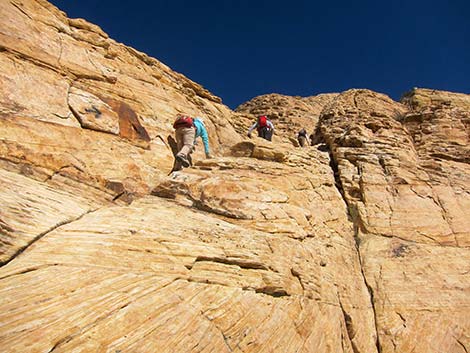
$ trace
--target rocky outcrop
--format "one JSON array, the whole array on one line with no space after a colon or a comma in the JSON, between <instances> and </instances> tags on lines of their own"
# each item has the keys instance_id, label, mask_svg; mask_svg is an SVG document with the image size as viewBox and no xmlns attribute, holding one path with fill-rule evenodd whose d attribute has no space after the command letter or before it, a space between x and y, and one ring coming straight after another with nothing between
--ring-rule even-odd
<instances>
[{"instance_id":1,"label":"rocky outcrop","mask_svg":"<svg viewBox=\"0 0 470 353\"><path fill-rule=\"evenodd\" d=\"M308 135L314 135L314 144L319 142L316 136L319 117L324 107L332 103L339 94L333 93L328 94L320 94L316 96L308 97L295 97L278 94L269 94L256 97L236 108L236 112L241 114L242 120L245 114L249 114L250 120L243 127L242 131L237 131L243 134L254 121L254 117L261 115L267 115L274 125L276 130L275 137L286 142L289 141L297 146L297 142L296 138L297 134L302 128L306 129Z\"/></svg>"},{"instance_id":2,"label":"rocky outcrop","mask_svg":"<svg viewBox=\"0 0 470 353\"><path fill-rule=\"evenodd\" d=\"M232 112L207 90L143 53L113 41L100 28L81 19L71 19L44 0L11 0L0 3L0 242L0 347L7 352L263 352L349 352L354 353L417 352L466 352L470 349L469 224L470 188L468 164L470 96L418 88L406 94L401 103L367 89L305 98L271 95L256 98ZM172 119L177 112L204 116L215 158L205 159L200 145L196 149L193 167L172 174ZM272 144L258 138L244 139L248 127L259 113L267 113L277 126ZM292 142L298 128L310 126L321 145L295 149Z\"/></svg>"},{"instance_id":3,"label":"rocky outcrop","mask_svg":"<svg viewBox=\"0 0 470 353\"><path fill-rule=\"evenodd\" d=\"M110 104L109 100L127 105L145 129L150 139L163 138L172 133L171 123L176 113L205 116L211 139L215 148L221 148L238 137L229 124L227 119L231 114L230 110L220 103L220 98L214 96L198 84L175 72L155 59L112 40L97 26L80 19L68 19L65 14L44 0L36 1L22 1L12 0L3 2L0 6L3 15L0 36L1 59L0 113L4 116L22 116L64 125L96 130L116 134L116 115L120 116L118 104Z\"/></svg>"},{"instance_id":4,"label":"rocky outcrop","mask_svg":"<svg viewBox=\"0 0 470 353\"><path fill-rule=\"evenodd\" d=\"M468 163L463 159L459 160L443 157L432 152L438 150L445 154L460 151L460 155L468 153L469 139L468 120L470 112L466 107L470 100L469 96L426 90L416 90L408 94L404 102L410 109L383 96L366 90L351 90L340 95L333 106L323 111L320 123L322 133L331 150L331 155L338 171L339 184L353 219L363 271L374 302L379 346L382 352L444 352L463 351L467 350L469 329L468 310L470 299L468 270L470 229L468 217L470 175ZM423 105L422 101L434 101L433 105Z\"/></svg>"}]
</instances>

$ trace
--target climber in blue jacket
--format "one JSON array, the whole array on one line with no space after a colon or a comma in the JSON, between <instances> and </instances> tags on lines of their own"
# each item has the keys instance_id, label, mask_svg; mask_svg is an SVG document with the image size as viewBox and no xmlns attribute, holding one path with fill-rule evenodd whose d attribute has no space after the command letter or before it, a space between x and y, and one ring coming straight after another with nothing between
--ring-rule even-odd
<instances>
[{"instance_id":1,"label":"climber in blue jacket","mask_svg":"<svg viewBox=\"0 0 470 353\"><path fill-rule=\"evenodd\" d=\"M203 141L206 158L212 158L210 151L208 135L203 119L199 117L195 117L193 121L195 132L194 145L198 144L197 143L196 141L197 137L201 137L202 141Z\"/></svg>"}]
</instances>

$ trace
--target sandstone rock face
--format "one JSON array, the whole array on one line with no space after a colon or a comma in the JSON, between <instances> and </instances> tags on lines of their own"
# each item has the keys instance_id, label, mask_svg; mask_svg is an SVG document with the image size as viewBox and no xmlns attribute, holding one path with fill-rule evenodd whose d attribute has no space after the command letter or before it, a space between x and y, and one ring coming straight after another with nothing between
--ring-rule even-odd
<instances>
[{"instance_id":1,"label":"sandstone rock face","mask_svg":"<svg viewBox=\"0 0 470 353\"><path fill-rule=\"evenodd\" d=\"M26 117L77 127L82 123L84 128L95 128L100 116L100 124L110 126L98 128L114 134L117 130L113 113L118 114L115 107L110 110L106 105L110 99L127 104L138 118L152 140L158 138L164 139L173 132L171 124L177 113L204 116L214 149L218 149L239 138L234 132L227 119L231 113L229 109L220 103L220 98L214 96L202 87L183 76L172 71L166 66L155 59L112 40L97 26L80 19L68 19L65 14L44 0L34 1L7 0L0 4L2 14L0 35L1 65L0 105L2 114ZM81 96L80 104L76 108L77 100ZM83 113L74 116L73 111Z\"/></svg>"},{"instance_id":2,"label":"sandstone rock face","mask_svg":"<svg viewBox=\"0 0 470 353\"><path fill-rule=\"evenodd\" d=\"M97 97L84 91L72 87L69 92L68 99L69 106L74 115L80 123L80 125L84 128L105 132L117 135L119 134L119 115L111 107Z\"/></svg>"},{"instance_id":3,"label":"sandstone rock face","mask_svg":"<svg viewBox=\"0 0 470 353\"><path fill-rule=\"evenodd\" d=\"M332 93L330 94L322 94L310 97L294 97L277 94L269 94L256 97L249 101L237 107L235 111L242 114L242 120L245 113L250 115L249 125L246 123L243 127L245 132L254 121L254 117L261 115L267 115L274 125L276 130L275 134L276 138L291 142L297 145L296 138L297 133L304 127L309 135L315 135L319 117L324 107L332 103L338 94Z\"/></svg>"},{"instance_id":4,"label":"sandstone rock face","mask_svg":"<svg viewBox=\"0 0 470 353\"><path fill-rule=\"evenodd\" d=\"M420 89L406 93L401 104L367 89L305 98L276 95L259 96L232 112L204 88L144 54L111 40L99 27L81 19L71 19L44 0L11 0L0 2L0 267L0 351L5 352L344 352L357 353L419 352L468 352L470 348L470 194L469 147L470 95ZM176 113L204 116L215 158L207 159L198 145L192 168L172 173L172 121ZM242 137L257 115L266 112L277 126L273 142ZM299 128L308 126L320 145L297 149L291 142Z\"/></svg>"},{"instance_id":5,"label":"sandstone rock face","mask_svg":"<svg viewBox=\"0 0 470 353\"><path fill-rule=\"evenodd\" d=\"M331 150L334 162L337 166L339 182L354 221L363 270L373 295L378 337L382 352L455 352L468 350L470 325L469 316L470 292L469 261L470 220L467 216L470 204L470 171L467 159L469 142L469 96L426 90L414 90L404 101L410 108L392 101L386 97L366 90L351 90L340 95L333 106L323 111L320 123L322 133Z\"/></svg>"}]
</instances>

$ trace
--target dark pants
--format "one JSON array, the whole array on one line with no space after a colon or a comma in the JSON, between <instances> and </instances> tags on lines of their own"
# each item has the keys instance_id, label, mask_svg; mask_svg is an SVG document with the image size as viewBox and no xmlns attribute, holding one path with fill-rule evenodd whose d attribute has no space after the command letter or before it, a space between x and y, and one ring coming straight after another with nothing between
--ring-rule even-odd
<instances>
[{"instance_id":1,"label":"dark pants","mask_svg":"<svg viewBox=\"0 0 470 353\"><path fill-rule=\"evenodd\" d=\"M258 130L258 136L267 140L270 141L272 140L273 130L268 128L269 127L264 127L259 129Z\"/></svg>"},{"instance_id":2,"label":"dark pants","mask_svg":"<svg viewBox=\"0 0 470 353\"><path fill-rule=\"evenodd\" d=\"M308 145L307 137L303 135L299 135L298 138L299 145L302 147L304 147Z\"/></svg>"}]
</instances>

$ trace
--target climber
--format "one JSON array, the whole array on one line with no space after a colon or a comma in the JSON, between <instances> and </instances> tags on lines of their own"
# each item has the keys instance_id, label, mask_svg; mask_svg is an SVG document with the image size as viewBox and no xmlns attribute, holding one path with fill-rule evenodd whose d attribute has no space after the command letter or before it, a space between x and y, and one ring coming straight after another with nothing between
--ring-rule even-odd
<instances>
[{"instance_id":1,"label":"climber","mask_svg":"<svg viewBox=\"0 0 470 353\"><path fill-rule=\"evenodd\" d=\"M174 170L180 170L182 166L186 167L190 166L189 156L192 151L195 137L195 131L193 119L191 117L183 115L178 115L173 125L175 129L175 135L177 146L178 151L175 157L176 159Z\"/></svg>"},{"instance_id":2,"label":"climber","mask_svg":"<svg viewBox=\"0 0 470 353\"><path fill-rule=\"evenodd\" d=\"M308 135L306 130L304 129L306 128L303 128L298 132L297 139L299 143L300 147L304 147L308 145Z\"/></svg>"},{"instance_id":3,"label":"climber","mask_svg":"<svg viewBox=\"0 0 470 353\"><path fill-rule=\"evenodd\" d=\"M178 152L176 155L176 161L173 170L181 170L182 166L187 167L191 166L190 155L195 148L197 137L201 137L203 141L206 158L212 158L210 151L207 131L202 118L193 118L183 115L178 115L173 125L175 129L175 134Z\"/></svg>"},{"instance_id":4,"label":"climber","mask_svg":"<svg viewBox=\"0 0 470 353\"><path fill-rule=\"evenodd\" d=\"M197 117L196 117L193 122L194 123L195 131L194 146L197 145L197 137L201 137L202 141L203 141L205 154L208 159L212 158L210 151L208 136L208 135L204 122L203 118Z\"/></svg>"},{"instance_id":5,"label":"climber","mask_svg":"<svg viewBox=\"0 0 470 353\"><path fill-rule=\"evenodd\" d=\"M265 139L269 141L271 141L274 130L274 127L272 123L267 117L266 115L260 115L257 120L249 129L247 134L250 139L251 137L251 132L256 128L258 132L258 136Z\"/></svg>"}]
</instances>

